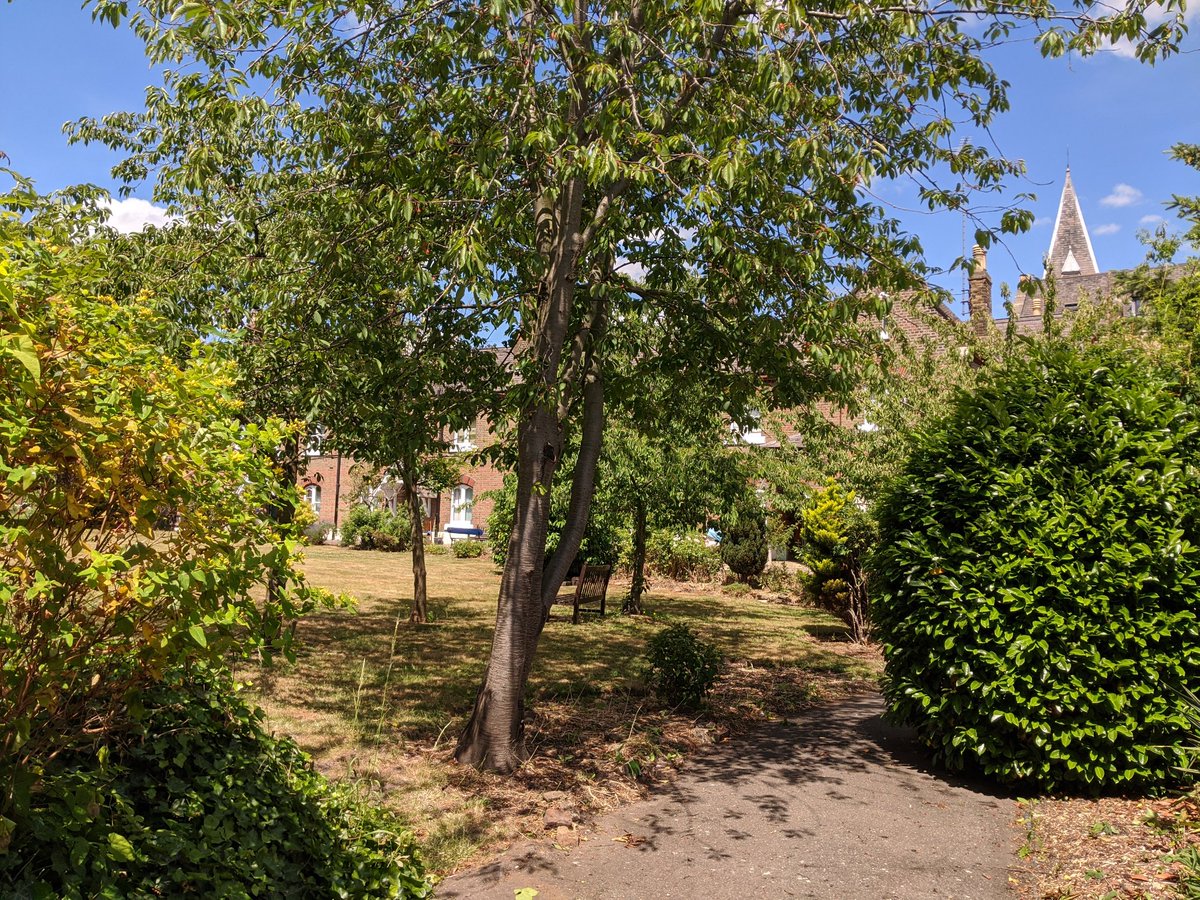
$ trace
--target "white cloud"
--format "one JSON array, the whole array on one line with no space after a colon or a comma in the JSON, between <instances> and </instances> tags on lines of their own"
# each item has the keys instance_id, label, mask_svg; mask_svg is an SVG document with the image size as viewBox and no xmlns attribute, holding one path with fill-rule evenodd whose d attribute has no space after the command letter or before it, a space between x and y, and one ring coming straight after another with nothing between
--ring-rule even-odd
<instances>
[{"instance_id":1,"label":"white cloud","mask_svg":"<svg viewBox=\"0 0 1200 900\"><path fill-rule=\"evenodd\" d=\"M1160 2L1156 2L1149 5L1146 10L1146 16L1147 26L1151 28L1160 24L1175 16L1176 12ZM1133 42L1127 38L1121 38L1110 43L1110 48L1117 56L1128 59L1136 59L1136 48ZM1194 7L1185 12L1183 17L1186 24L1193 25L1200 20L1200 12ZM1126 1L1122 6L1128 6Z\"/></svg>"},{"instance_id":2,"label":"white cloud","mask_svg":"<svg viewBox=\"0 0 1200 900\"><path fill-rule=\"evenodd\" d=\"M1155 214L1150 214L1140 217L1139 224L1146 226L1156 225L1165 221L1163 216Z\"/></svg>"},{"instance_id":3,"label":"white cloud","mask_svg":"<svg viewBox=\"0 0 1200 900\"><path fill-rule=\"evenodd\" d=\"M107 223L121 233L129 233L143 230L148 224L160 227L171 221L171 217L164 208L156 206L148 201L138 198L130 198L121 200L111 199L104 204L112 211Z\"/></svg>"},{"instance_id":4,"label":"white cloud","mask_svg":"<svg viewBox=\"0 0 1200 900\"><path fill-rule=\"evenodd\" d=\"M1100 200L1101 205L1112 207L1123 208L1138 203L1144 198L1141 191L1125 183L1117 183L1111 193Z\"/></svg>"},{"instance_id":5,"label":"white cloud","mask_svg":"<svg viewBox=\"0 0 1200 900\"><path fill-rule=\"evenodd\" d=\"M1108 223L1100 226L1094 229L1094 233L1099 236L1105 236L1114 234L1120 231L1120 225L1113 223Z\"/></svg>"},{"instance_id":6,"label":"white cloud","mask_svg":"<svg viewBox=\"0 0 1200 900\"><path fill-rule=\"evenodd\" d=\"M1046 216L1036 217L1033 223L1033 227L1040 227L1050 225L1053 221L1052 217Z\"/></svg>"}]
</instances>

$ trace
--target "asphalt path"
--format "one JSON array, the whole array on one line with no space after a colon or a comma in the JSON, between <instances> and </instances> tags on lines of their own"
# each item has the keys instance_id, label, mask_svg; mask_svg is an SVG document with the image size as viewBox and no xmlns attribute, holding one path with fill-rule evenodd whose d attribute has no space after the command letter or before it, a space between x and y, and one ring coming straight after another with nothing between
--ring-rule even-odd
<instances>
[{"instance_id":1,"label":"asphalt path","mask_svg":"<svg viewBox=\"0 0 1200 900\"><path fill-rule=\"evenodd\" d=\"M1009 897L1008 869L1013 857L1014 800L998 792L932 770L909 732L884 723L882 699L873 694L815 707L791 721L771 724L692 759L674 783L653 797L596 819L578 847L564 851L547 842L517 845L487 866L446 879L435 896L513 900L523 888L537 890L536 900L635 900L779 898L955 898L975 900Z\"/></svg>"}]
</instances>

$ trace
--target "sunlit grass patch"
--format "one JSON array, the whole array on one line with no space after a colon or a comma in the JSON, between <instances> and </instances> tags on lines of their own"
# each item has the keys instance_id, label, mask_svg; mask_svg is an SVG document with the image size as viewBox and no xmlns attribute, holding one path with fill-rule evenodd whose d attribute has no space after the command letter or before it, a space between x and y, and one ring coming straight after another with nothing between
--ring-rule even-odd
<instances>
[{"instance_id":1,"label":"sunlit grass patch","mask_svg":"<svg viewBox=\"0 0 1200 900\"><path fill-rule=\"evenodd\" d=\"M355 609L320 612L299 624L297 662L244 670L274 728L294 735L331 777L352 779L413 824L435 871L449 872L517 834L542 834L543 791L564 791L580 811L593 812L633 799L670 774L681 759L734 730L862 686L879 672L878 654L841 640L845 626L821 611L721 593L719 586L659 585L644 599L648 616L611 615L571 626L569 605L557 606L543 634L528 688L530 763L512 778L500 779L456 766L450 754L473 703L490 647L500 578L490 560L429 556L430 623L416 627L407 622L413 587L408 555L320 547L309 548L304 568L313 584L359 598ZM678 621L719 647L728 663L701 718L662 708L643 685L645 644L653 634ZM611 609L619 610L624 583L610 585Z\"/></svg>"}]
</instances>

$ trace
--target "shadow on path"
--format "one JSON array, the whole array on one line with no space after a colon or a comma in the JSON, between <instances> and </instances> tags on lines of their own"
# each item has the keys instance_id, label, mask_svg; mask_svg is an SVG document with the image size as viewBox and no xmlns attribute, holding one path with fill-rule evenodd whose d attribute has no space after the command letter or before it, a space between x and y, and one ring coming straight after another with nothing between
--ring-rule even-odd
<instances>
[{"instance_id":1,"label":"shadow on path","mask_svg":"<svg viewBox=\"0 0 1200 900\"><path fill-rule=\"evenodd\" d=\"M537 888L539 898L692 898L799 897L822 898L995 898L1008 896L1009 827L1014 811L1012 800L985 787L933 771L910 733L882 721L883 700L871 694L810 709L790 723L774 723L691 760L674 784L654 797L600 818L589 840L570 853L534 843L516 847L488 866L446 880L437 896L511 899L519 887ZM623 844L612 839L628 833L642 840Z\"/></svg>"}]
</instances>

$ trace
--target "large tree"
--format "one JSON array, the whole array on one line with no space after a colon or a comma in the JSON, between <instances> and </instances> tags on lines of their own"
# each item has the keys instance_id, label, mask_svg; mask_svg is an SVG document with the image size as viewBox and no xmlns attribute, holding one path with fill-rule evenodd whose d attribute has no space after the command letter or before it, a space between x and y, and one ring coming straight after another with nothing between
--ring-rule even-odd
<instances>
[{"instance_id":1,"label":"large tree","mask_svg":"<svg viewBox=\"0 0 1200 900\"><path fill-rule=\"evenodd\" d=\"M192 217L288 237L292 251L283 265L313 272L345 266L385 234L395 277L442 288L437 303L462 305L461 330L504 327L516 341L516 381L505 396L517 433L517 504L489 665L456 754L461 761L506 773L525 759L523 694L544 619L583 534L600 447L607 380L636 373L611 371L607 349L623 340L623 320L644 315L665 325L661 343L640 348L643 371L695 374L723 392L737 415L770 374L772 401L784 406L847 390L861 361L872 358L875 332L856 320L887 309L878 292L914 287L920 278L919 248L866 190L875 181L905 177L920 180L929 206L963 208L971 202L964 188L939 187L937 178L987 191L1019 167L951 137L957 123L983 127L1006 107L1005 84L981 58L983 49L1028 21L1047 53L1094 49L1113 36L1132 38L1144 59L1166 51L1180 34L1177 18L1147 30L1145 0L1114 6L1081 0L1065 13L1044 1L876 4L830 0L814 5L762 0L411 0L205 0L144 0L132 18L156 62L179 64L147 97L148 111L80 125L79 136L128 147L134 152L121 175L158 177L158 196ZM552 558L544 558L550 494L569 431L580 431L569 525ZM92 0L99 17L115 22L128 12L127 0ZM1027 226L1029 215L1009 213L1004 227Z\"/></svg>"}]
</instances>

